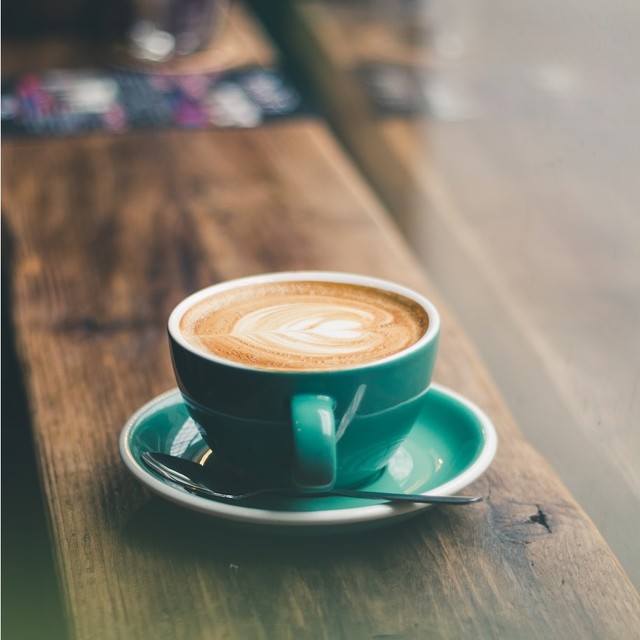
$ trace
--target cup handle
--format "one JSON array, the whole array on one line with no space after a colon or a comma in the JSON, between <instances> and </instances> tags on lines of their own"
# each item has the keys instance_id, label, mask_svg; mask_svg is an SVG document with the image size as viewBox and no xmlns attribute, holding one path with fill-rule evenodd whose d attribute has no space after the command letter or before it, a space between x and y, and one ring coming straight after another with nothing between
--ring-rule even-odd
<instances>
[{"instance_id":1,"label":"cup handle","mask_svg":"<svg viewBox=\"0 0 640 640\"><path fill-rule=\"evenodd\" d=\"M335 403L333 399L325 395L302 394L292 397L291 410L293 429L293 462L292 467L293 481L297 488L309 491L317 491L330 489L334 485L336 476L336 445L334 407Z\"/></svg>"}]
</instances>

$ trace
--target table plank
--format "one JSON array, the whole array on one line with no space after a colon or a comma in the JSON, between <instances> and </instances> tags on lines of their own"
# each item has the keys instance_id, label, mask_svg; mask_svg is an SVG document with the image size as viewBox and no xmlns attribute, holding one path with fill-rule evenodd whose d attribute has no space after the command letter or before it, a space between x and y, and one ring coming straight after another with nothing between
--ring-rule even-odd
<instances>
[{"instance_id":1,"label":"table plank","mask_svg":"<svg viewBox=\"0 0 640 640\"><path fill-rule=\"evenodd\" d=\"M10 144L3 148L4 218L15 246L11 270L18 355L24 368L34 431L70 619L77 638L212 637L291 638L361 638L384 634L408 637L493 637L632 638L640 627L639 597L596 529L537 452L523 439L464 334L379 204L323 124L309 119L252 130L177 131ZM127 475L117 455L117 436L127 417L148 398L174 385L164 331L167 313L180 298L200 286L249 273L291 268L326 268L362 272L398 280L425 292L442 307L444 330L436 379L477 400L496 423L501 444L494 464L473 489L487 496L485 503L462 509L435 509L412 522L389 529L335 538L285 539L228 530L202 516L186 512L150 496Z\"/></svg>"}]
</instances>

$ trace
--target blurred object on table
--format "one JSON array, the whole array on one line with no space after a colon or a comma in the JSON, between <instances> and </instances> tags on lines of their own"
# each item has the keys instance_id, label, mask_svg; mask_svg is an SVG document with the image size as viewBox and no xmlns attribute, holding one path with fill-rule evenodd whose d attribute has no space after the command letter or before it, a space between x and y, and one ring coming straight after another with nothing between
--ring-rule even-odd
<instances>
[{"instance_id":1,"label":"blurred object on table","mask_svg":"<svg viewBox=\"0 0 640 640\"><path fill-rule=\"evenodd\" d=\"M53 56L45 61L38 59L38 67L54 68L74 65L72 60L93 60L99 65L165 73L202 73L256 64L270 66L277 58L274 49L266 44L268 40L258 22L248 19L246 3L241 0L141 0L138 11L138 0L6 0L2 8L2 32L3 48L11 51L11 60L3 56L3 76L32 69L32 38L38 38L38 47L46 46L42 38L57 39L51 46ZM196 22L198 30L190 40L188 26ZM173 10L178 6L189 8L189 13L181 14ZM61 38L65 38L67 51L61 50ZM74 56L74 47L81 47L82 51ZM19 49L22 53L19 60L14 57ZM157 14L156 23L151 20Z\"/></svg>"},{"instance_id":2,"label":"blurred object on table","mask_svg":"<svg viewBox=\"0 0 640 640\"><path fill-rule=\"evenodd\" d=\"M160 74L108 69L56 69L21 75L2 84L2 131L5 138L28 138L61 137L99 132L112 133L169 128L196 129L214 127L255 127L272 120L307 115L313 110L282 69L244 66L215 73Z\"/></svg>"},{"instance_id":3,"label":"blurred object on table","mask_svg":"<svg viewBox=\"0 0 640 640\"><path fill-rule=\"evenodd\" d=\"M267 39L259 25L248 18L244 2L224 0L196 0L185 2L174 0L134 0L132 17L125 35L107 47L105 61L108 65L156 73L174 74L187 73L206 73L255 64L266 66L274 63L277 57L273 49L266 44ZM184 8L184 13L175 12L177 6Z\"/></svg>"},{"instance_id":4,"label":"blurred object on table","mask_svg":"<svg viewBox=\"0 0 640 640\"><path fill-rule=\"evenodd\" d=\"M164 62L177 55L187 55L207 48L217 34L224 26L228 4L228 0L133 0L133 21L128 31L129 51L134 58L150 62Z\"/></svg>"}]
</instances>

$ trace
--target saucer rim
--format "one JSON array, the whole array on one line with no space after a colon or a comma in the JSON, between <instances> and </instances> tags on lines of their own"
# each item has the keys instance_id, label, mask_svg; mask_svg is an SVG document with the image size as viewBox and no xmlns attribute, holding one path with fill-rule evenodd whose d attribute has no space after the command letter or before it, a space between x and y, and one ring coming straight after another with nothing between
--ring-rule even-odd
<instances>
[{"instance_id":1,"label":"saucer rim","mask_svg":"<svg viewBox=\"0 0 640 640\"><path fill-rule=\"evenodd\" d=\"M156 396L138 409L126 422L119 437L119 453L125 465L135 478L153 492L170 501L193 510L228 521L260 526L302 528L307 527L319 528L367 523L390 519L405 518L432 507L432 505L411 503L379 503L341 509L331 509L312 511L293 511L271 510L221 502L187 493L182 489L172 486L154 475L137 461L130 448L130 436L138 424L159 405L174 396L181 400L180 390L176 387ZM484 411L468 398L444 385L432 382L430 389L446 395L455 402L463 405L478 418L484 440L483 446L473 463L446 483L430 489L425 494L446 496L456 493L480 477L491 463L496 453L498 440L494 425Z\"/></svg>"}]
</instances>

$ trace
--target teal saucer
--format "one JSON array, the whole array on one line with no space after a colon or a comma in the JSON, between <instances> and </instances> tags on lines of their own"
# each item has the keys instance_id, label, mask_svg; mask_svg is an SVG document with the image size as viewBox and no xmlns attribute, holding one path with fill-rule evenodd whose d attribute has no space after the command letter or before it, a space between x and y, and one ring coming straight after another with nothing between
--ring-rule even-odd
<instances>
[{"instance_id":1,"label":"teal saucer","mask_svg":"<svg viewBox=\"0 0 640 640\"><path fill-rule=\"evenodd\" d=\"M123 428L120 438L120 454L129 471L152 491L178 504L238 525L297 533L310 532L335 532L380 526L413 516L427 509L430 505L410 503L395 503L339 497L297 497L265 495L233 504L196 496L160 478L147 469L140 457L144 451L158 451L202 462L211 453L185 408L178 390L174 389L155 398L136 412ZM382 475L367 486L367 490L450 495L459 492L483 473L495 455L497 440L495 429L488 417L474 404L462 396L440 385L432 384L424 407L407 439L393 457Z\"/></svg>"}]
</instances>

